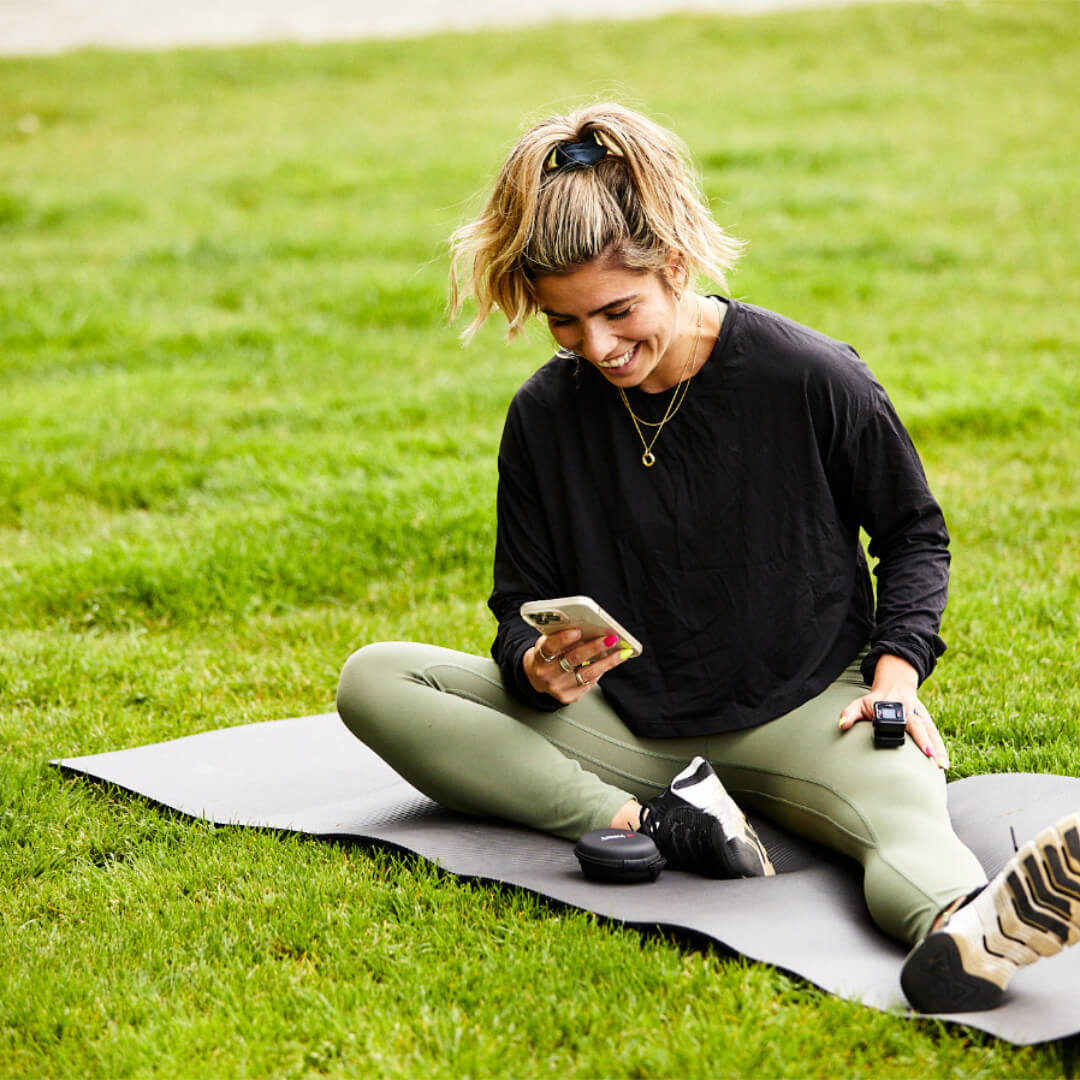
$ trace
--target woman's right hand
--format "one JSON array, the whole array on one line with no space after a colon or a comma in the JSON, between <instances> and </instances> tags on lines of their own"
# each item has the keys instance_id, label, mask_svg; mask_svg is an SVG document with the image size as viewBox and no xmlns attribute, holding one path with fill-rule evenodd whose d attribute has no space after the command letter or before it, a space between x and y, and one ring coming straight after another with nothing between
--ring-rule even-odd
<instances>
[{"instance_id":1,"label":"woman's right hand","mask_svg":"<svg viewBox=\"0 0 1080 1080\"><path fill-rule=\"evenodd\" d=\"M570 704L580 699L609 671L623 662L625 658L617 651L605 656L618 641L615 634L582 642L580 630L573 629L546 636L541 635L534 646L527 650L523 658L523 666L530 685L537 691L552 696L562 704Z\"/></svg>"}]
</instances>

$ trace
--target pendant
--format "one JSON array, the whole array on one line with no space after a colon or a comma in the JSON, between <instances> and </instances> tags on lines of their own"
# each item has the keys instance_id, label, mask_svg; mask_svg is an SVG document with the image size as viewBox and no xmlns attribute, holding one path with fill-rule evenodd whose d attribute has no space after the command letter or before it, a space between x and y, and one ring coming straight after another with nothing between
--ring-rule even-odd
<instances>
[{"instance_id":1,"label":"pendant","mask_svg":"<svg viewBox=\"0 0 1080 1080\"><path fill-rule=\"evenodd\" d=\"M655 463L655 457L650 450L646 450L643 454L641 459L643 465L647 468L651 468Z\"/></svg>"}]
</instances>

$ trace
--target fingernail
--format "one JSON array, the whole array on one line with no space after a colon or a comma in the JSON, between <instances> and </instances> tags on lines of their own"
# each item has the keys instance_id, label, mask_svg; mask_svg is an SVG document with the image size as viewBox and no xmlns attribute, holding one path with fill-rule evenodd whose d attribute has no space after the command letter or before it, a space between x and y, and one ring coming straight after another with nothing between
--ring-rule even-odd
<instances>
[{"instance_id":1,"label":"fingernail","mask_svg":"<svg viewBox=\"0 0 1080 1080\"><path fill-rule=\"evenodd\" d=\"M841 716L838 723L838 727L842 732L844 729L844 718L845 717Z\"/></svg>"},{"instance_id":2,"label":"fingernail","mask_svg":"<svg viewBox=\"0 0 1080 1080\"><path fill-rule=\"evenodd\" d=\"M620 652L620 658L624 660L629 658L633 656L634 651L632 647L626 645Z\"/></svg>"},{"instance_id":3,"label":"fingernail","mask_svg":"<svg viewBox=\"0 0 1080 1080\"><path fill-rule=\"evenodd\" d=\"M927 757L934 758L935 756L934 751L931 745L928 744L924 746L924 752Z\"/></svg>"},{"instance_id":4,"label":"fingernail","mask_svg":"<svg viewBox=\"0 0 1080 1080\"><path fill-rule=\"evenodd\" d=\"M618 637L612 634L604 638L604 645L608 647L612 647L618 643Z\"/></svg>"}]
</instances>

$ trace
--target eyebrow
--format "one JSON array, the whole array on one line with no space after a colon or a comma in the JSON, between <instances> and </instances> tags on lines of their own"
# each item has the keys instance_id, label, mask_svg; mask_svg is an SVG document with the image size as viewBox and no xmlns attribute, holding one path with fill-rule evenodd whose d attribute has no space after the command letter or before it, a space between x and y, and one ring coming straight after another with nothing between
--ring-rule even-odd
<instances>
[{"instance_id":1,"label":"eyebrow","mask_svg":"<svg viewBox=\"0 0 1080 1080\"><path fill-rule=\"evenodd\" d=\"M592 317L614 308L619 307L638 299L639 294L630 294L624 297L617 298L598 308L592 311L588 312L588 317ZM542 314L552 317L561 318L571 318L571 316L545 308L540 308Z\"/></svg>"}]
</instances>

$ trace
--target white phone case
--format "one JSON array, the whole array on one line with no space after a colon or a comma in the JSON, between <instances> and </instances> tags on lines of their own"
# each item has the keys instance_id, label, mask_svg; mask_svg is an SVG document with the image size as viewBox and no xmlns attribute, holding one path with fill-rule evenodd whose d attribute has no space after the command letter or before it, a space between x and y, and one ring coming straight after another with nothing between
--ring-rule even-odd
<instances>
[{"instance_id":1,"label":"white phone case","mask_svg":"<svg viewBox=\"0 0 1080 1080\"><path fill-rule=\"evenodd\" d=\"M630 648L634 657L641 655L643 648L640 642L624 628L592 599L585 596L572 596L554 599L527 602L522 605L520 611L522 618L541 634L548 635L575 628L581 631L583 641L604 637L612 633L616 634L620 640L608 653Z\"/></svg>"}]
</instances>

